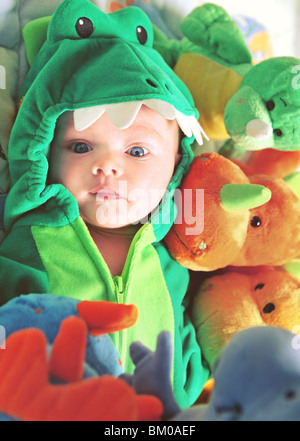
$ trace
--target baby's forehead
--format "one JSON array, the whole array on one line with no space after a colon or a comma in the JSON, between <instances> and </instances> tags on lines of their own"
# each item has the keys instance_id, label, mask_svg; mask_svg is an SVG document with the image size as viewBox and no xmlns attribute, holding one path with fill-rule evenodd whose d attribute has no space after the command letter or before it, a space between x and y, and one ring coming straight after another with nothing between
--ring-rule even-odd
<instances>
[{"instance_id":1,"label":"baby's forehead","mask_svg":"<svg viewBox=\"0 0 300 441\"><path fill-rule=\"evenodd\" d=\"M60 131L61 130L65 131L64 130L69 127L73 124L73 111L66 111L59 116L56 122L56 129Z\"/></svg>"}]
</instances>

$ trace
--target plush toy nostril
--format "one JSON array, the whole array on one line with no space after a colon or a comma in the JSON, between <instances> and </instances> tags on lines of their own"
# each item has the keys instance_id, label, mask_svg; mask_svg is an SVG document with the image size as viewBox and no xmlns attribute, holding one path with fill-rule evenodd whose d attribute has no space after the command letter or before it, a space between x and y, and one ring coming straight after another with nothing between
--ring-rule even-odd
<instances>
[{"instance_id":1,"label":"plush toy nostril","mask_svg":"<svg viewBox=\"0 0 300 441\"><path fill-rule=\"evenodd\" d=\"M157 88L157 85L153 83L153 81L149 79L146 79L146 81L151 87L156 88Z\"/></svg>"},{"instance_id":2,"label":"plush toy nostril","mask_svg":"<svg viewBox=\"0 0 300 441\"><path fill-rule=\"evenodd\" d=\"M263 312L266 314L269 314L275 310L275 305L273 303L269 303L263 308Z\"/></svg>"}]
</instances>

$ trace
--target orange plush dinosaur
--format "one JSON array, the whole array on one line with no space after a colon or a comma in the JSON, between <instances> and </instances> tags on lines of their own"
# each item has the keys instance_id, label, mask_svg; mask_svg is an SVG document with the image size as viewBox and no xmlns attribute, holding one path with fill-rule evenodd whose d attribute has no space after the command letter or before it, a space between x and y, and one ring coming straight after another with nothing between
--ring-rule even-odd
<instances>
[{"instance_id":1,"label":"orange plush dinosaur","mask_svg":"<svg viewBox=\"0 0 300 441\"><path fill-rule=\"evenodd\" d=\"M273 176L280 178L284 178L300 169L300 151L279 151L274 149L268 148L259 151L253 152L249 160L245 163L233 159L233 161L240 166L247 176L258 174L261 174Z\"/></svg>"},{"instance_id":2,"label":"orange plush dinosaur","mask_svg":"<svg viewBox=\"0 0 300 441\"><path fill-rule=\"evenodd\" d=\"M236 164L217 153L207 153L195 158L188 173L182 183L180 189L183 202L179 205L177 218L165 240L170 253L180 264L193 270L202 271L210 271L230 265L238 255L245 241L250 220L250 209L270 201L271 192L263 186L251 184L248 178ZM197 196L197 190L203 190L204 202L200 205ZM200 217L202 217L203 229L199 231Z\"/></svg>"},{"instance_id":3,"label":"orange plush dinosaur","mask_svg":"<svg viewBox=\"0 0 300 441\"><path fill-rule=\"evenodd\" d=\"M269 202L257 208L250 210L251 218L248 228L246 239L240 253L232 262L232 265L241 266L269 265L274 266L283 265L298 257L300 253L300 186L300 174L299 172L282 179L264 175L256 175L249 178L251 183L263 185L271 190L272 196Z\"/></svg>"},{"instance_id":4,"label":"orange plush dinosaur","mask_svg":"<svg viewBox=\"0 0 300 441\"><path fill-rule=\"evenodd\" d=\"M296 172L283 179L265 175L256 175L247 177L237 164L215 153L202 155L195 159L188 174L181 186L184 203L179 207L178 222L175 222L166 238L166 244L171 254L180 264L196 271L213 271L230 265L239 266L250 266L265 265L276 266L285 264L298 257L300 248L300 173ZM204 189L203 215L204 219L203 231L198 234L192 235L188 233L188 228L195 225L199 218L195 204L196 197L192 198L190 204L186 204L186 192L190 188L193 194L199 189Z\"/></svg>"},{"instance_id":5,"label":"orange plush dinosaur","mask_svg":"<svg viewBox=\"0 0 300 441\"><path fill-rule=\"evenodd\" d=\"M218 274L207 278L200 286L193 302L192 315L197 334L197 338L205 358L212 368L218 356L226 344L236 332L251 327L265 325L278 326L291 331L300 323L300 281L282 269L271 267L229 268ZM196 272L193 277L197 277Z\"/></svg>"}]
</instances>

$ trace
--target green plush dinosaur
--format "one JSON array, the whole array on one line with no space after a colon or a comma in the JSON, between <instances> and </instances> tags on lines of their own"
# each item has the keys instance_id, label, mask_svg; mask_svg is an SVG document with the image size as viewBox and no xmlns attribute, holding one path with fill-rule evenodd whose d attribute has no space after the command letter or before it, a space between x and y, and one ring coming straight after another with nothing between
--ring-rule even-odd
<instances>
[{"instance_id":1,"label":"green plush dinosaur","mask_svg":"<svg viewBox=\"0 0 300 441\"><path fill-rule=\"evenodd\" d=\"M229 16L224 9L216 5L207 3L195 9L182 21L181 29L186 38L180 41L168 41L160 31L155 30L155 47L184 82L191 92L200 115L200 120L207 135L214 140L224 140L230 136L235 143L248 150L258 150L269 147L280 150L300 150L300 86L297 82L299 77L300 60L292 57L276 57L263 61L256 65L252 64L251 56L242 33L236 24Z\"/></svg>"}]
</instances>

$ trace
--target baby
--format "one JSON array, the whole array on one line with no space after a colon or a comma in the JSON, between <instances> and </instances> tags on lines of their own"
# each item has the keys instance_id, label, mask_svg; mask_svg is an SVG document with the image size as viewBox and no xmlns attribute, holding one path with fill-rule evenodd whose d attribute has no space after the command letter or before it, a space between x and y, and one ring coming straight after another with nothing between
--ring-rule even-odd
<instances>
[{"instance_id":1,"label":"baby","mask_svg":"<svg viewBox=\"0 0 300 441\"><path fill-rule=\"evenodd\" d=\"M176 211L173 196L193 158L191 146L195 139L202 142L201 129L190 93L152 47L153 36L151 22L141 10L131 7L110 15L105 14L87 0L64 0L53 15L47 33L47 39L34 61L21 91L23 99L10 139L9 160L12 186L7 197L4 217L7 236L0 246L1 303L19 295L31 293L45 293L93 301L109 301L137 305L139 312L138 322L130 329L110 335L122 359L125 372L132 373L134 366L129 354L129 347L132 341L141 341L154 351L160 331L169 331L173 337L174 359L171 379L176 399L180 407L187 407L197 399L209 374L201 360L201 352L187 311L188 299L186 295L189 282L189 272L171 258L162 241L174 222Z\"/></svg>"},{"instance_id":2,"label":"baby","mask_svg":"<svg viewBox=\"0 0 300 441\"><path fill-rule=\"evenodd\" d=\"M121 275L132 239L141 226L140 222L159 205L173 175L175 167L180 162L179 145L179 128L176 120L168 120L144 105L142 105L132 125L126 129L117 128L105 113L95 122L81 132L75 129L72 114L67 113L60 118L55 138L51 149L50 166L50 181L63 184L77 200L81 217L85 222L93 239L109 268L113 276Z\"/></svg>"}]
</instances>

